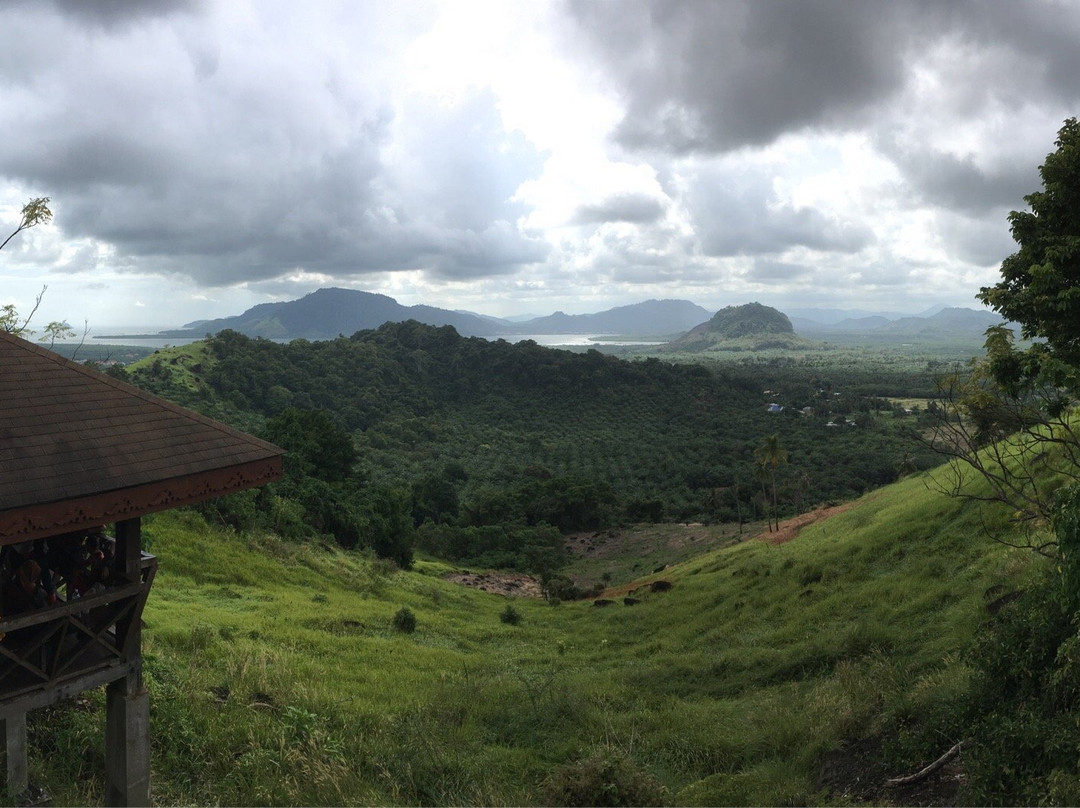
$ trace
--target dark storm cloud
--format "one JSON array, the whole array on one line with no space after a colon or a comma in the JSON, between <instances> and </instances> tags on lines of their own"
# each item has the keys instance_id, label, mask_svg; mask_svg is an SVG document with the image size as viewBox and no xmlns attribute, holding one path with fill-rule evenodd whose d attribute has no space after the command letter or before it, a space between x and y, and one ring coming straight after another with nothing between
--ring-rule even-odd
<instances>
[{"instance_id":1,"label":"dark storm cloud","mask_svg":"<svg viewBox=\"0 0 1080 808\"><path fill-rule=\"evenodd\" d=\"M1080 25L1074 4L991 2L926 3L918 2L861 3L838 0L703 3L692 0L630 0L609 4L570 0L569 9L626 97L627 109L616 135L624 145L672 152L732 150L745 145L765 145L783 134L811 128L845 129L872 126L910 81L913 69L930 46L941 42L979 49L1000 48L1027 63L1025 74L997 82L992 71L959 89L978 107L995 98L1011 105L1049 98L1074 103L1080 96L1080 49L1075 48Z\"/></svg>"},{"instance_id":2,"label":"dark storm cloud","mask_svg":"<svg viewBox=\"0 0 1080 808\"><path fill-rule=\"evenodd\" d=\"M49 0L49 4L65 15L69 15L83 22L89 22L108 27L135 21L148 17L165 16L177 11L192 10L198 7L199 0L135 0Z\"/></svg>"},{"instance_id":3,"label":"dark storm cloud","mask_svg":"<svg viewBox=\"0 0 1080 808\"><path fill-rule=\"evenodd\" d=\"M28 89L11 95L0 113L0 141L21 145L0 151L0 175L50 194L65 235L107 241L117 249L115 265L141 272L180 273L211 286L272 278L296 268L346 277L387 270L422 269L443 277L470 278L502 274L546 256L547 243L524 235L515 227L523 209L511 199L520 183L540 173L544 159L526 140L503 130L494 97L481 93L453 105L406 105L396 113L366 86L351 79L349 63L334 65L315 42L293 51L272 49L276 32L255 28L243 42L217 30L202 30L190 41L185 28L150 21L134 35L120 25L89 36L83 14L124 17L120 8L103 3L71 16L57 16L42 4L16 19L0 8L0 30L18 25L45 55L30 75L14 60L0 60L0 83ZM373 22L367 29L375 36L382 30Z\"/></svg>"},{"instance_id":4,"label":"dark storm cloud","mask_svg":"<svg viewBox=\"0 0 1080 808\"><path fill-rule=\"evenodd\" d=\"M896 43L909 40L908 27L896 4L836 2L740 2L704 3L693 0L638 0L616 3L571 2L570 8L599 50L628 99L627 111L617 133L624 145L674 151L722 151L743 145L769 143L782 133L857 115L869 104L901 87L904 76L902 54Z\"/></svg>"},{"instance_id":5,"label":"dark storm cloud","mask_svg":"<svg viewBox=\"0 0 1080 808\"><path fill-rule=\"evenodd\" d=\"M981 220L960 216L949 216L941 217L939 227L943 240L949 245L951 254L964 261L974 265L988 267L1000 265L1003 260L1017 250L1017 245L1012 239L1003 218L997 221L990 219Z\"/></svg>"},{"instance_id":6,"label":"dark storm cloud","mask_svg":"<svg viewBox=\"0 0 1080 808\"><path fill-rule=\"evenodd\" d=\"M616 194L605 199L597 204L580 206L570 220L572 224L584 225L599 224L610 222L624 222L634 224L652 224L662 218L665 212L665 206L657 199L643 194Z\"/></svg>"},{"instance_id":7,"label":"dark storm cloud","mask_svg":"<svg viewBox=\"0 0 1080 808\"><path fill-rule=\"evenodd\" d=\"M917 196L916 203L928 203L977 217L1005 207L1014 208L1023 207L1023 196L1035 189L1039 181L1037 166L1032 160L1016 161L990 169L981 169L970 155L963 158L927 148L911 151L885 148L885 153L890 155L915 190Z\"/></svg>"},{"instance_id":8,"label":"dark storm cloud","mask_svg":"<svg viewBox=\"0 0 1080 808\"><path fill-rule=\"evenodd\" d=\"M700 239L702 251L707 255L722 257L739 255L776 254L795 247L849 254L857 252L873 242L875 237L870 229L859 223L841 220L813 209L781 204L772 192L766 177L753 175L743 176L718 170L701 170L691 184L685 200Z\"/></svg>"}]
</instances>

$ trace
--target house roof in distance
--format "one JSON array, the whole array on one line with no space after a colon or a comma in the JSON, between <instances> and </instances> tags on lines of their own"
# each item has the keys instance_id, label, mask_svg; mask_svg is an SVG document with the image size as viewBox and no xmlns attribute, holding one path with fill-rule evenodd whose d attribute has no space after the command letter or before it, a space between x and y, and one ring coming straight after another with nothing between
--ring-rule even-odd
<instances>
[{"instance_id":1,"label":"house roof in distance","mask_svg":"<svg viewBox=\"0 0 1080 808\"><path fill-rule=\"evenodd\" d=\"M281 477L283 449L90 369L13 335L0 332L0 545L24 541L134 517L203 500L271 482Z\"/></svg>"}]
</instances>

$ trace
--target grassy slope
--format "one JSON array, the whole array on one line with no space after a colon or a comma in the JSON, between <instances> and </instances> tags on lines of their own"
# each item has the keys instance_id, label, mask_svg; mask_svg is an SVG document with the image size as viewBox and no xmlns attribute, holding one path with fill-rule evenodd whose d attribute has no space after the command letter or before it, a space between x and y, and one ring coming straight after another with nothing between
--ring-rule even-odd
<instances>
[{"instance_id":1,"label":"grassy slope","mask_svg":"<svg viewBox=\"0 0 1080 808\"><path fill-rule=\"evenodd\" d=\"M959 693L968 675L960 654L985 614L985 592L992 584L1021 584L1033 560L985 539L979 507L937 495L917 476L862 498L852 510L807 527L795 541L779 546L753 541L710 552L665 571L671 592L643 594L637 607L515 601L523 620L517 627L499 621L506 599L446 583L439 564L421 562L414 573L390 572L333 548L217 533L192 517L173 514L151 520L146 533L162 565L146 614L146 677L152 700L155 799L170 804L534 803L543 799L542 784L552 769L614 747L660 780L675 804L790 803L833 800L817 780L822 755L851 741L886 733ZM102 701L100 692L87 708L66 707L31 718L32 778L48 784L59 805L100 801ZM415 612L419 627L411 636L393 631L391 617L403 605ZM890 761L899 768L916 764L916 752Z\"/></svg>"}]
</instances>

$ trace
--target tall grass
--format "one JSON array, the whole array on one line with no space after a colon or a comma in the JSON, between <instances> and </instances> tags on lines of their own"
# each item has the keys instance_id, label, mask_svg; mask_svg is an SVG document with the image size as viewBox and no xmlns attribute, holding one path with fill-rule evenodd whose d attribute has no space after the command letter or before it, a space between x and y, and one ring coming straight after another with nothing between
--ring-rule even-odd
<instances>
[{"instance_id":1,"label":"tall grass","mask_svg":"<svg viewBox=\"0 0 1080 808\"><path fill-rule=\"evenodd\" d=\"M985 592L993 585L1020 586L1036 561L986 539L978 505L944 498L917 476L860 500L851 510L805 528L797 540L777 546L754 540L704 553L665 571L671 592L642 592L635 607L514 600L519 623L505 622L507 599L443 581L444 565L423 560L408 574L334 547L216 531L191 514L168 514L149 520L146 533L161 566L145 615L145 678L152 697L153 793L161 804L526 804L562 799L559 783L618 776L623 802L661 798L676 804L792 804L832 800L818 776L823 755L861 739L886 735L934 710L964 688L969 674L960 654L985 616ZM96 692L88 701L32 716L32 779L47 785L60 805L101 801L103 696ZM913 765L923 750L911 747L884 763L898 768ZM401 608L416 616L414 633L396 631L392 621Z\"/></svg>"}]
</instances>

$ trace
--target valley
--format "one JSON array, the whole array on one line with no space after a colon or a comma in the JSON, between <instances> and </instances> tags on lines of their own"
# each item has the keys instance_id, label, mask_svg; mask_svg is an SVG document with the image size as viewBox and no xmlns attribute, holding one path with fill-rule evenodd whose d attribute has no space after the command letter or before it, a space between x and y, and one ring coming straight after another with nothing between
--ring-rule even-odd
<instances>
[{"instance_id":1,"label":"valley","mask_svg":"<svg viewBox=\"0 0 1080 808\"><path fill-rule=\"evenodd\" d=\"M672 361L655 357L621 358L462 337L452 330L404 322L325 342L253 340L233 332L158 352L112 374L280 443L288 450L285 481L146 522L145 542L163 562L145 617L145 677L152 694L155 798L167 804L602 804L902 803L916 793L925 804L954 804L963 784L954 766L904 792L884 783L933 759L979 671L968 653L998 596L1020 590L1045 567L1038 556L993 542L986 531L1007 517L982 503L944 496L934 478L937 458L917 438L926 426L917 404L932 392L928 360L830 363L820 354L722 362L723 350ZM97 696L46 712L31 725L38 778L71 786L54 794L61 802L97 802L100 783L71 755L44 752L78 748L103 709ZM784 454L769 479L754 471L771 435Z\"/></svg>"}]
</instances>

